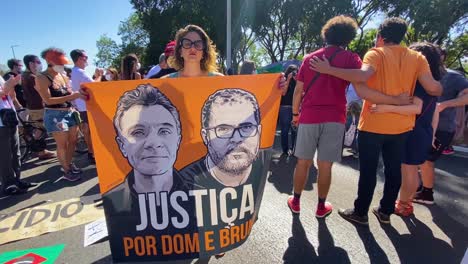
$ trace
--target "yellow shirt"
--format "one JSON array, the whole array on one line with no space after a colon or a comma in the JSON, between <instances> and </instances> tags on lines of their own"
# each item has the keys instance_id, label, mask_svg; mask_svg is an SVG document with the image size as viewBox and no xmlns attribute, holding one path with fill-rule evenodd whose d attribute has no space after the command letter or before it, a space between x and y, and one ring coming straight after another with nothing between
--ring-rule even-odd
<instances>
[{"instance_id":1,"label":"yellow shirt","mask_svg":"<svg viewBox=\"0 0 468 264\"><path fill-rule=\"evenodd\" d=\"M369 87L385 94L395 96L406 92L407 94L413 95L416 82L419 76L424 73L431 72L426 58L420 53L399 45L393 46L386 46L378 48L373 48L366 53L363 62L373 68L375 72L366 83ZM412 130L415 122L415 115L406 115L394 113L370 113L371 102L364 100L363 108L361 114L358 128L363 131L381 134L400 134Z\"/></svg>"}]
</instances>

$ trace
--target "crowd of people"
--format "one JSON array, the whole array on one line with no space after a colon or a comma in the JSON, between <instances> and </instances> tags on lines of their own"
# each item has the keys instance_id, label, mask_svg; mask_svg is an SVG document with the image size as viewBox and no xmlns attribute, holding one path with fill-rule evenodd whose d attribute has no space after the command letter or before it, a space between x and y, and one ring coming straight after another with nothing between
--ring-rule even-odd
<instances>
[{"instance_id":1,"label":"crowd of people","mask_svg":"<svg viewBox=\"0 0 468 264\"><path fill-rule=\"evenodd\" d=\"M353 18L338 16L329 20L322 29L322 36L327 45L305 57L297 74L292 106L292 123L298 126L294 154L298 159L294 175L294 193L286 202L293 213L300 213L300 197L307 179L316 151L318 173L317 184L318 200L316 214L320 219L327 216L334 210L327 198L331 183L332 164L341 160L345 129L347 106L346 94L351 84L363 102L358 124L359 181L357 197L352 208L338 210L339 215L349 221L364 225L368 225L368 213L374 193L379 157L383 159L385 180L383 195L379 205L371 209L381 223L389 225L391 213L406 216L413 214L412 201L433 204L434 163L453 139L455 128L455 107L468 105L468 82L462 74L445 68L441 58L443 54L439 46L426 42L414 43L408 47L400 45L407 31L407 23L401 18L388 18L379 26L374 47L366 53L362 61L357 54L345 49L356 35L357 25ZM422 187L420 191L416 192L420 182Z\"/></svg>"},{"instance_id":2,"label":"crowd of people","mask_svg":"<svg viewBox=\"0 0 468 264\"><path fill-rule=\"evenodd\" d=\"M401 44L407 30L407 23L399 18L387 18L379 27L374 48L370 49L363 58L345 47L355 38L358 26L351 17L339 16L330 19L321 29L326 46L305 56L301 66L289 65L279 83L282 92L279 120L281 131L281 147L284 155L294 155L298 159L294 174L294 193L286 202L293 213L300 213L300 198L316 154L318 171L317 184L318 199L316 217L327 217L334 210L327 198L331 183L333 163L341 160L344 142L359 154L359 180L357 197L352 208L338 211L343 218L361 224L368 224L368 213L374 192L380 155L384 162L385 186L380 205L371 209L381 223L390 223L390 215L394 213L405 216L413 213L412 201L433 204L434 163L450 144L455 134L455 107L468 104L468 81L461 74L444 67L441 48L428 42L414 43L408 47ZM96 69L93 76L87 75L88 57L86 51L77 48L70 52L71 62L60 48L48 48L39 55L48 63L44 69L38 56L26 55L22 61L14 59L8 61L9 71L1 81L0 124L1 159L12 162L1 162L2 188L7 195L21 193L36 184L20 180L21 167L16 109L27 108L28 121L46 129L56 142L56 155L45 147L35 150L39 159L57 158L63 170L63 180L79 181L82 170L72 161L78 134L82 133L87 145L89 162L94 163L94 153L88 122L86 104L89 94L79 88L82 83L106 81L213 76L223 76L218 70L216 47L203 29L194 25L189 25L176 32L175 40L168 43L159 57L159 63L144 74L137 55L129 54L122 59L120 72L116 68ZM254 62L244 61L239 74L254 74L256 69ZM421 181L422 189L416 192ZM64 66L74 64L71 69Z\"/></svg>"}]
</instances>

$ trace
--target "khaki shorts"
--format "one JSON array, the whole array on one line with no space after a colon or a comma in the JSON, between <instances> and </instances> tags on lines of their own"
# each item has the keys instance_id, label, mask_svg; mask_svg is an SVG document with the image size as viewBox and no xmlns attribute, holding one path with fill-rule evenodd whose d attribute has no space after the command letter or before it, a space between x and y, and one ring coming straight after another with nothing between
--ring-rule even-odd
<instances>
[{"instance_id":1,"label":"khaki shorts","mask_svg":"<svg viewBox=\"0 0 468 264\"><path fill-rule=\"evenodd\" d=\"M316 150L317 152L317 159L322 161L337 162L341 161L342 154L343 140L345 129L345 125L341 123L323 123L319 124L299 124L296 141L294 154L297 158L310 160L314 158Z\"/></svg>"}]
</instances>

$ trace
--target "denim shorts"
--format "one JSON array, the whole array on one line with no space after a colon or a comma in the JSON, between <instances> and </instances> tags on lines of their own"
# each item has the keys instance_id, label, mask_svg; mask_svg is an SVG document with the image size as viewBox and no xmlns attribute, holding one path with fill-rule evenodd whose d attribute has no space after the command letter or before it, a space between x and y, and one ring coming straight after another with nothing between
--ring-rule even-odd
<instances>
[{"instance_id":1,"label":"denim shorts","mask_svg":"<svg viewBox=\"0 0 468 264\"><path fill-rule=\"evenodd\" d=\"M73 127L78 125L77 121L73 115L73 110L59 110L45 109L44 118L44 125L48 133L59 132L64 132L69 130L69 128Z\"/></svg>"}]
</instances>

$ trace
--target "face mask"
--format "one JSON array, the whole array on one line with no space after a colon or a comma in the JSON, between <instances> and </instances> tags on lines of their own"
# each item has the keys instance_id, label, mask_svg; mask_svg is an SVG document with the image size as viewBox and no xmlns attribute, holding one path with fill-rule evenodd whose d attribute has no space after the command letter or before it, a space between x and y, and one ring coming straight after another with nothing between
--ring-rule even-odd
<instances>
[{"instance_id":1,"label":"face mask","mask_svg":"<svg viewBox=\"0 0 468 264\"><path fill-rule=\"evenodd\" d=\"M60 73L64 72L65 70L65 69L64 65L55 65L52 67L55 72Z\"/></svg>"},{"instance_id":2,"label":"face mask","mask_svg":"<svg viewBox=\"0 0 468 264\"><path fill-rule=\"evenodd\" d=\"M36 64L36 72L41 72L42 70L42 64Z\"/></svg>"},{"instance_id":3,"label":"face mask","mask_svg":"<svg viewBox=\"0 0 468 264\"><path fill-rule=\"evenodd\" d=\"M141 64L139 63L137 63L136 68L138 70L140 70L141 66Z\"/></svg>"},{"instance_id":4,"label":"face mask","mask_svg":"<svg viewBox=\"0 0 468 264\"><path fill-rule=\"evenodd\" d=\"M106 80L108 81L112 81L112 75L110 74L106 74L105 77Z\"/></svg>"}]
</instances>

